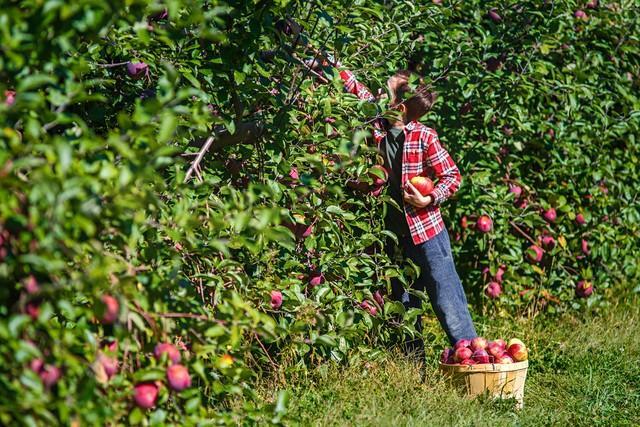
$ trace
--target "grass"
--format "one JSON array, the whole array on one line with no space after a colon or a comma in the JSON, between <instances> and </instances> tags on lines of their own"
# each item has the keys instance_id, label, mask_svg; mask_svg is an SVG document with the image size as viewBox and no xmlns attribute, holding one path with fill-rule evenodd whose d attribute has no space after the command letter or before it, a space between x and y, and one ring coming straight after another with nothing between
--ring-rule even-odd
<instances>
[{"instance_id":1,"label":"grass","mask_svg":"<svg viewBox=\"0 0 640 427\"><path fill-rule=\"evenodd\" d=\"M530 347L530 365L525 391L524 409L515 411L512 401L473 400L465 398L447 383L437 369L436 349L428 356L424 381L416 365L392 352L376 362L361 362L353 366L324 365L288 385L291 396L287 425L424 426L521 426L536 425L640 426L640 301L637 296L613 307L604 315L582 314L582 318L569 315L551 320L530 319L517 322L491 321L492 326L479 324L482 335L489 336L520 336ZM438 332L436 324L429 323L433 333Z\"/></svg>"}]
</instances>

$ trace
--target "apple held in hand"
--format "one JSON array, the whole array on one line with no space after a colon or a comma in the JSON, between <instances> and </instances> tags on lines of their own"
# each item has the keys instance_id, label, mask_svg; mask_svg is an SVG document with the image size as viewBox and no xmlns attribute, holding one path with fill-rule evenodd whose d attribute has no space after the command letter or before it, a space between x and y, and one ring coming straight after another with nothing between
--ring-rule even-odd
<instances>
[{"instance_id":1,"label":"apple held in hand","mask_svg":"<svg viewBox=\"0 0 640 427\"><path fill-rule=\"evenodd\" d=\"M427 177L419 176L415 176L410 179L411 184L424 196L429 195L433 191L434 187L433 181Z\"/></svg>"}]
</instances>

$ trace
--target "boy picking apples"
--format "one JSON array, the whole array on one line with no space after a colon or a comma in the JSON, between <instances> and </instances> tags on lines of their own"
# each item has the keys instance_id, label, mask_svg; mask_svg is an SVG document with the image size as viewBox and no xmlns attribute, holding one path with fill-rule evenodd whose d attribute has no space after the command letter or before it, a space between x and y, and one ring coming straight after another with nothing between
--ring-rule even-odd
<instances>
[{"instance_id":1,"label":"boy picking apples","mask_svg":"<svg viewBox=\"0 0 640 427\"><path fill-rule=\"evenodd\" d=\"M449 154L441 145L436 131L417 121L432 108L436 96L423 84L412 87L412 73L402 69L387 80L390 99L390 107L400 113L400 118L394 121L381 118L374 121L373 137L384 159L384 167L388 173L389 194L403 210L390 208L385 221L386 226L397 235L404 255L420 267L421 272L413 287L421 291L426 291L439 321L452 345L462 338L472 339L477 336L468 308L466 297L452 257L449 236L438 207L459 188L461 178L458 168ZM375 97L349 70L341 69L340 73L346 90L364 100L374 101ZM393 297L400 301L408 308L421 306L420 301L416 296L405 291L398 280L393 285ZM424 344L421 338L407 343L406 349L421 360L424 353ZM427 176L438 178L435 187ZM340 68L340 64L328 57L329 62ZM420 331L422 323L419 318L416 328ZM394 249L389 245L388 251Z\"/></svg>"}]
</instances>

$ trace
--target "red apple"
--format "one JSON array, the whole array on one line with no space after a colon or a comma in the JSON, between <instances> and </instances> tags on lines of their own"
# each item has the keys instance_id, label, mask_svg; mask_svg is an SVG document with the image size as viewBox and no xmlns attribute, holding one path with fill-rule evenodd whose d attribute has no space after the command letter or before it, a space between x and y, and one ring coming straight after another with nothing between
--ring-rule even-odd
<instances>
[{"instance_id":1,"label":"red apple","mask_svg":"<svg viewBox=\"0 0 640 427\"><path fill-rule=\"evenodd\" d=\"M485 289L485 295L492 299L495 299L499 297L502 292L502 290L501 285L497 282L493 281L489 283Z\"/></svg>"},{"instance_id":2,"label":"red apple","mask_svg":"<svg viewBox=\"0 0 640 427\"><path fill-rule=\"evenodd\" d=\"M583 225L587 222L586 221L583 214L581 213L580 213L576 215L575 220L578 225Z\"/></svg>"},{"instance_id":3,"label":"red apple","mask_svg":"<svg viewBox=\"0 0 640 427\"><path fill-rule=\"evenodd\" d=\"M109 378L113 377L118 371L118 359L115 357L110 357L104 354L105 353L100 353L97 359L107 376Z\"/></svg>"},{"instance_id":4,"label":"red apple","mask_svg":"<svg viewBox=\"0 0 640 427\"><path fill-rule=\"evenodd\" d=\"M179 351L173 344L167 343L160 343L155 346L154 355L157 360L161 360L163 354L166 353L169 360L174 364L178 364L181 360L181 355Z\"/></svg>"},{"instance_id":5,"label":"red apple","mask_svg":"<svg viewBox=\"0 0 640 427\"><path fill-rule=\"evenodd\" d=\"M100 320L102 324L112 324L117 320L119 312L119 303L117 299L110 295L104 295L100 298L102 303L101 310L102 316Z\"/></svg>"},{"instance_id":6,"label":"red apple","mask_svg":"<svg viewBox=\"0 0 640 427\"><path fill-rule=\"evenodd\" d=\"M31 301L25 305L25 310L28 315L34 320L37 320L39 316L40 312L39 305L37 302Z\"/></svg>"},{"instance_id":7,"label":"red apple","mask_svg":"<svg viewBox=\"0 0 640 427\"><path fill-rule=\"evenodd\" d=\"M158 386L153 382L142 382L144 383L139 383L134 386L134 400L137 406L143 409L149 409L155 406L158 395Z\"/></svg>"},{"instance_id":8,"label":"red apple","mask_svg":"<svg viewBox=\"0 0 640 427\"><path fill-rule=\"evenodd\" d=\"M548 208L550 209L546 210L543 214L544 219L549 222L553 222L556 220L557 216L556 210L553 208Z\"/></svg>"},{"instance_id":9,"label":"red apple","mask_svg":"<svg viewBox=\"0 0 640 427\"><path fill-rule=\"evenodd\" d=\"M455 362L459 363L464 360L472 357L473 351L469 348L465 347L461 347L456 349L455 350L453 358Z\"/></svg>"},{"instance_id":10,"label":"red apple","mask_svg":"<svg viewBox=\"0 0 640 427\"><path fill-rule=\"evenodd\" d=\"M515 361L519 362L527 360L528 356L528 351L525 345L518 343L514 343L508 346L507 352L513 359Z\"/></svg>"},{"instance_id":11,"label":"red apple","mask_svg":"<svg viewBox=\"0 0 640 427\"><path fill-rule=\"evenodd\" d=\"M514 194L515 195L515 199L519 199L522 193L522 188L519 186L515 184L509 184L509 192Z\"/></svg>"},{"instance_id":12,"label":"red apple","mask_svg":"<svg viewBox=\"0 0 640 427\"><path fill-rule=\"evenodd\" d=\"M296 213L292 215L294 221L293 223L286 221L283 223L286 227L290 229L297 239L304 239L313 233L313 224L307 225L304 215Z\"/></svg>"},{"instance_id":13,"label":"red apple","mask_svg":"<svg viewBox=\"0 0 640 427\"><path fill-rule=\"evenodd\" d=\"M514 363L513 359L508 353L504 352L503 353L499 355L494 359L495 363L503 364L507 364Z\"/></svg>"},{"instance_id":14,"label":"red apple","mask_svg":"<svg viewBox=\"0 0 640 427\"><path fill-rule=\"evenodd\" d=\"M440 361L443 364L448 364L451 359L452 359L454 352L455 351L451 348L445 348L441 354Z\"/></svg>"},{"instance_id":15,"label":"red apple","mask_svg":"<svg viewBox=\"0 0 640 427\"><path fill-rule=\"evenodd\" d=\"M5 96L5 104L8 106L12 106L15 102L15 100L16 92L12 90L5 90L4 94Z\"/></svg>"},{"instance_id":16,"label":"red apple","mask_svg":"<svg viewBox=\"0 0 640 427\"><path fill-rule=\"evenodd\" d=\"M503 279L503 276L506 271L506 265L502 264L498 269L495 276L495 281L499 282L497 283L502 283Z\"/></svg>"},{"instance_id":17,"label":"red apple","mask_svg":"<svg viewBox=\"0 0 640 427\"><path fill-rule=\"evenodd\" d=\"M130 77L137 79L149 74L149 69L147 64L143 62L127 62L127 71Z\"/></svg>"},{"instance_id":18,"label":"red apple","mask_svg":"<svg viewBox=\"0 0 640 427\"><path fill-rule=\"evenodd\" d=\"M36 293L39 291L39 287L38 283L36 279L32 274L25 279L24 283L24 287L27 292L27 293L32 294Z\"/></svg>"},{"instance_id":19,"label":"red apple","mask_svg":"<svg viewBox=\"0 0 640 427\"><path fill-rule=\"evenodd\" d=\"M378 197L384 190L384 185L380 185L382 186L374 187L373 188L373 189L369 191L369 194L375 197Z\"/></svg>"},{"instance_id":20,"label":"red apple","mask_svg":"<svg viewBox=\"0 0 640 427\"><path fill-rule=\"evenodd\" d=\"M484 337L476 337L471 340L470 348L474 351L481 350L485 350L487 346L488 342Z\"/></svg>"},{"instance_id":21,"label":"red apple","mask_svg":"<svg viewBox=\"0 0 640 427\"><path fill-rule=\"evenodd\" d=\"M542 245L547 249L551 249L556 246L556 242L553 236L548 235L544 235L541 239Z\"/></svg>"},{"instance_id":22,"label":"red apple","mask_svg":"<svg viewBox=\"0 0 640 427\"><path fill-rule=\"evenodd\" d=\"M455 343L454 348L456 350L460 348L470 348L471 342L469 339L460 339Z\"/></svg>"},{"instance_id":23,"label":"red apple","mask_svg":"<svg viewBox=\"0 0 640 427\"><path fill-rule=\"evenodd\" d=\"M375 165L371 167L369 173L368 171L368 175L373 181L373 186L378 187L382 186L388 181L388 173L384 167L380 165ZM378 175L383 175L381 176Z\"/></svg>"},{"instance_id":24,"label":"red apple","mask_svg":"<svg viewBox=\"0 0 640 427\"><path fill-rule=\"evenodd\" d=\"M61 372L60 368L56 367L57 366L47 364L40 369L39 374L42 381L46 388L50 388L57 383L61 376Z\"/></svg>"},{"instance_id":25,"label":"red apple","mask_svg":"<svg viewBox=\"0 0 640 427\"><path fill-rule=\"evenodd\" d=\"M576 296L580 298L588 298L593 292L593 286L591 282L583 280L581 280L576 284L575 291Z\"/></svg>"},{"instance_id":26,"label":"red apple","mask_svg":"<svg viewBox=\"0 0 640 427\"><path fill-rule=\"evenodd\" d=\"M483 349L479 349L473 352L472 359L475 361L480 364L484 364L489 363L489 356L487 352Z\"/></svg>"},{"instance_id":27,"label":"red apple","mask_svg":"<svg viewBox=\"0 0 640 427\"><path fill-rule=\"evenodd\" d=\"M381 290L376 290L373 294L373 298L377 304L381 307L384 307L384 299L380 291Z\"/></svg>"},{"instance_id":28,"label":"red apple","mask_svg":"<svg viewBox=\"0 0 640 427\"><path fill-rule=\"evenodd\" d=\"M118 348L118 340L116 339L110 340L112 339L106 339L102 341L101 345L102 349L112 353L116 352Z\"/></svg>"},{"instance_id":29,"label":"red apple","mask_svg":"<svg viewBox=\"0 0 640 427\"><path fill-rule=\"evenodd\" d=\"M506 350L507 346L507 343L502 339L497 339L493 341L491 341L499 345L504 350Z\"/></svg>"},{"instance_id":30,"label":"red apple","mask_svg":"<svg viewBox=\"0 0 640 427\"><path fill-rule=\"evenodd\" d=\"M39 374L42 369L44 365L44 361L42 359L36 358L37 359L32 359L29 365L31 370Z\"/></svg>"},{"instance_id":31,"label":"red apple","mask_svg":"<svg viewBox=\"0 0 640 427\"><path fill-rule=\"evenodd\" d=\"M496 9L494 8L487 13L488 18L495 22L500 22L502 19L502 17L498 14Z\"/></svg>"},{"instance_id":32,"label":"red apple","mask_svg":"<svg viewBox=\"0 0 640 427\"><path fill-rule=\"evenodd\" d=\"M376 316L377 314L377 308L373 305L371 304L367 301L363 301L360 305L361 308L365 310L372 316Z\"/></svg>"},{"instance_id":33,"label":"red apple","mask_svg":"<svg viewBox=\"0 0 640 427\"><path fill-rule=\"evenodd\" d=\"M524 209L528 206L528 202L527 199L521 199L517 201L515 205L520 209Z\"/></svg>"},{"instance_id":34,"label":"red apple","mask_svg":"<svg viewBox=\"0 0 640 427\"><path fill-rule=\"evenodd\" d=\"M493 224L491 218L487 215L481 215L478 219L476 224L476 228L481 232L486 233L490 232L492 229Z\"/></svg>"},{"instance_id":35,"label":"red apple","mask_svg":"<svg viewBox=\"0 0 640 427\"><path fill-rule=\"evenodd\" d=\"M588 9L595 9L598 7L599 1L597 0L590 0L590 1L586 3L585 7Z\"/></svg>"},{"instance_id":36,"label":"red apple","mask_svg":"<svg viewBox=\"0 0 640 427\"><path fill-rule=\"evenodd\" d=\"M468 226L468 221L467 216L463 216L460 221L460 224L461 228L466 229Z\"/></svg>"},{"instance_id":37,"label":"red apple","mask_svg":"<svg viewBox=\"0 0 640 427\"><path fill-rule=\"evenodd\" d=\"M312 288L313 287L317 286L323 283L325 279L323 273L322 273L318 271L313 271L309 276L309 284Z\"/></svg>"},{"instance_id":38,"label":"red apple","mask_svg":"<svg viewBox=\"0 0 640 427\"><path fill-rule=\"evenodd\" d=\"M538 263L542 260L544 251L539 247L536 245L531 245L527 250L527 256L529 260L533 263Z\"/></svg>"},{"instance_id":39,"label":"red apple","mask_svg":"<svg viewBox=\"0 0 640 427\"><path fill-rule=\"evenodd\" d=\"M508 343L506 346L506 348L514 344L519 344L523 346L525 346L525 345L520 339L516 338L512 338Z\"/></svg>"},{"instance_id":40,"label":"red apple","mask_svg":"<svg viewBox=\"0 0 640 427\"><path fill-rule=\"evenodd\" d=\"M289 176L293 181L297 181L299 179L299 175L298 171L296 167L291 167L289 174Z\"/></svg>"},{"instance_id":41,"label":"red apple","mask_svg":"<svg viewBox=\"0 0 640 427\"><path fill-rule=\"evenodd\" d=\"M583 239L582 238L581 244L581 248L582 252L586 255L589 255L590 251L589 249L587 240Z\"/></svg>"},{"instance_id":42,"label":"red apple","mask_svg":"<svg viewBox=\"0 0 640 427\"><path fill-rule=\"evenodd\" d=\"M487 347L487 351L489 354L495 358L497 358L505 352L504 347L499 343L495 341L492 341L488 343Z\"/></svg>"},{"instance_id":43,"label":"red apple","mask_svg":"<svg viewBox=\"0 0 640 427\"><path fill-rule=\"evenodd\" d=\"M582 10L576 10L574 13L574 17L577 19L583 20L587 20L588 19L588 15Z\"/></svg>"},{"instance_id":44,"label":"red apple","mask_svg":"<svg viewBox=\"0 0 640 427\"><path fill-rule=\"evenodd\" d=\"M419 193L425 196L429 194L433 191L434 185L432 180L426 177L418 176L413 176L410 181L413 186L417 189Z\"/></svg>"},{"instance_id":45,"label":"red apple","mask_svg":"<svg viewBox=\"0 0 640 427\"><path fill-rule=\"evenodd\" d=\"M167 378L169 385L173 390L177 391L181 391L191 386L191 378L187 368L185 366L178 364L167 367Z\"/></svg>"},{"instance_id":46,"label":"red apple","mask_svg":"<svg viewBox=\"0 0 640 427\"><path fill-rule=\"evenodd\" d=\"M282 293L278 290L272 290L270 295L271 299L271 305L272 309L276 310L280 308L282 304L283 298Z\"/></svg>"},{"instance_id":47,"label":"red apple","mask_svg":"<svg viewBox=\"0 0 640 427\"><path fill-rule=\"evenodd\" d=\"M464 365L475 365L477 362L474 360L470 358L468 358L459 362L459 364Z\"/></svg>"}]
</instances>

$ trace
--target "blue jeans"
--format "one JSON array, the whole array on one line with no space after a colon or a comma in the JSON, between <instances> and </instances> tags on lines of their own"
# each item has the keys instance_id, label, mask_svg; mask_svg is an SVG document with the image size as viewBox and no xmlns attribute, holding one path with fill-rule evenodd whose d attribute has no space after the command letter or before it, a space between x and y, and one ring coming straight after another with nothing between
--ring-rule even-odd
<instances>
[{"instance_id":1,"label":"blue jeans","mask_svg":"<svg viewBox=\"0 0 640 427\"><path fill-rule=\"evenodd\" d=\"M444 230L431 239L415 246L409 236L400 239L404 256L410 258L415 264L419 266L421 271L412 288L422 291L426 291L436 315L451 344L462 338L471 339L477 336L468 308L467 300L453 260L448 232ZM402 301L406 308L418 308L422 305L418 297L407 292L397 280L393 285L393 295L395 299ZM421 332L421 322L419 318L417 328Z\"/></svg>"}]
</instances>

